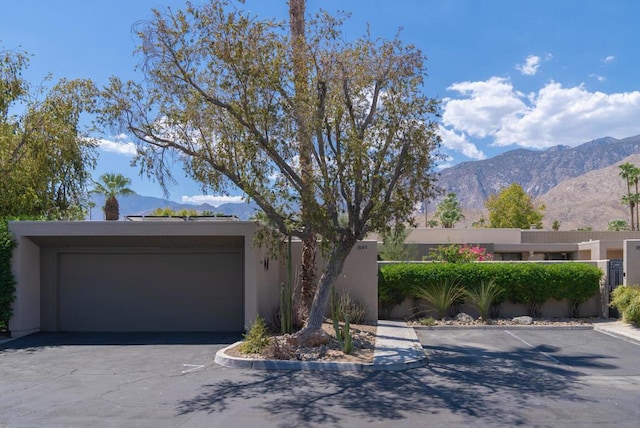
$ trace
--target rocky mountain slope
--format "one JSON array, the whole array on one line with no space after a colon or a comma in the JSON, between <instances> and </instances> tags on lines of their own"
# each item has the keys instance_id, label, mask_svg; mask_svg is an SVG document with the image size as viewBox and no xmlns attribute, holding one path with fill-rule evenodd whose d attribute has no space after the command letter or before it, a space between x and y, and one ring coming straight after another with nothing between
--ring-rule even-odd
<instances>
[{"instance_id":1,"label":"rocky mountain slope","mask_svg":"<svg viewBox=\"0 0 640 428\"><path fill-rule=\"evenodd\" d=\"M564 181L614 164L633 154L640 153L640 135L623 139L616 139L608 137L591 141L575 147L558 146L542 151L519 149L507 152L490 159L463 163L442 171L438 183L447 192L455 192L463 207L473 209L481 209L489 195L498 191L514 182L521 184L527 193L535 198L540 197Z\"/></svg>"}]
</instances>

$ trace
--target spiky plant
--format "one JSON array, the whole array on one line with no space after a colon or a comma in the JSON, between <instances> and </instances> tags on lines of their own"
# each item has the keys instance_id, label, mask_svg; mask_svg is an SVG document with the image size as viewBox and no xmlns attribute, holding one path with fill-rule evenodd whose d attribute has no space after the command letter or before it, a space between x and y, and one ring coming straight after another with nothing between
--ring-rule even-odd
<instances>
[{"instance_id":1,"label":"spiky plant","mask_svg":"<svg viewBox=\"0 0 640 428\"><path fill-rule=\"evenodd\" d=\"M471 290L465 290L466 301L478 310L480 316L483 320L487 320L491 307L504 292L504 290L496 283L494 279L491 279L487 281L482 281L477 289Z\"/></svg>"},{"instance_id":2,"label":"spiky plant","mask_svg":"<svg viewBox=\"0 0 640 428\"><path fill-rule=\"evenodd\" d=\"M448 279L424 285L420 287L416 290L416 296L427 301L429 303L435 307L438 319L444 319L447 309L464 296L464 288L459 285L459 281L455 279Z\"/></svg>"}]
</instances>

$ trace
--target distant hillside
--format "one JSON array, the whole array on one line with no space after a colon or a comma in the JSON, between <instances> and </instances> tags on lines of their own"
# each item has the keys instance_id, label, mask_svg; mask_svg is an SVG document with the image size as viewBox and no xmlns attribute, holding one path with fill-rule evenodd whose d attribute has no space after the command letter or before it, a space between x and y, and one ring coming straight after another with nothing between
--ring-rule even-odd
<instances>
[{"instance_id":1,"label":"distant hillside","mask_svg":"<svg viewBox=\"0 0 640 428\"><path fill-rule=\"evenodd\" d=\"M490 159L463 163L442 171L438 183L447 192L455 192L464 208L481 209L489 195L515 182L523 186L526 192L534 198L539 197L564 181L613 164L633 154L640 153L640 135L619 140L608 137L591 141L575 147L558 146L542 151L519 149L507 152Z\"/></svg>"},{"instance_id":2,"label":"distant hillside","mask_svg":"<svg viewBox=\"0 0 640 428\"><path fill-rule=\"evenodd\" d=\"M640 154L634 154L608 167L592 171L581 176L564 181L537 199L546 205L544 225L549 228L553 220L557 219L560 223L562 230L571 230L583 227L591 227L595 230L605 230L609 222L616 219L621 219L629 222L629 208L621 203L621 198L627 191L625 181L621 179L619 165L626 162L640 166Z\"/></svg>"},{"instance_id":3,"label":"distant hillside","mask_svg":"<svg viewBox=\"0 0 640 428\"><path fill-rule=\"evenodd\" d=\"M196 210L197 212L208 211L230 215L234 215L243 220L247 220L258 209L253 205L242 203L227 203L215 207L209 204L203 204L197 205L180 203L160 198L138 195L125 196L118 197L121 219L128 215L147 215L156 209L168 207L176 211L184 209L191 210ZM91 219L96 220L105 218L102 209L104 205L104 197L101 195L93 195L91 200L95 203L95 207L91 211Z\"/></svg>"}]
</instances>

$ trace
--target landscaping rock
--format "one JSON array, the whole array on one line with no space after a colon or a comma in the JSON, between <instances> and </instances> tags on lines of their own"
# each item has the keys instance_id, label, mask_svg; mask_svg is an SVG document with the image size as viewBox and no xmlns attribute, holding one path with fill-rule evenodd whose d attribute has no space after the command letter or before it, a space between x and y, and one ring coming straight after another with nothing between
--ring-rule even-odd
<instances>
[{"instance_id":1,"label":"landscaping rock","mask_svg":"<svg viewBox=\"0 0 640 428\"><path fill-rule=\"evenodd\" d=\"M518 317L515 317L511 320L515 323L521 325L530 325L534 322L533 321L532 317L528 316L522 316Z\"/></svg>"},{"instance_id":2,"label":"landscaping rock","mask_svg":"<svg viewBox=\"0 0 640 428\"><path fill-rule=\"evenodd\" d=\"M458 314L457 314L455 318L456 321L464 323L470 323L474 321L474 318L471 316L463 312Z\"/></svg>"}]
</instances>

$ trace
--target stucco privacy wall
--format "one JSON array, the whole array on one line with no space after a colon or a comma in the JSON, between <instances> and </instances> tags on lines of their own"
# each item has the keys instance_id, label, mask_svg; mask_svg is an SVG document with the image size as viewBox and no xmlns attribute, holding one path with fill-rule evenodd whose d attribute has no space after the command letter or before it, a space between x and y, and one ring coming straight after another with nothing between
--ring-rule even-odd
<instances>
[{"instance_id":1,"label":"stucco privacy wall","mask_svg":"<svg viewBox=\"0 0 640 428\"><path fill-rule=\"evenodd\" d=\"M337 279L335 284L336 290L339 294L344 290L348 290L350 296L367 306L366 321L373 324L378 321L377 264L377 243L374 239L357 242L347 258L342 272ZM300 241L292 241L292 258L294 262L293 271L294 279L300 271L300 265L302 245ZM319 276L325 264L322 255L318 254L316 258ZM281 266L281 281L286 281L286 267L284 262Z\"/></svg>"},{"instance_id":2,"label":"stucco privacy wall","mask_svg":"<svg viewBox=\"0 0 640 428\"><path fill-rule=\"evenodd\" d=\"M174 238L201 240L207 237L241 237L244 242L243 254L244 276L244 327L250 326L258 311L258 281L269 278L258 277L256 266L260 258L260 251L251 245L256 225L252 222L229 221L179 222L9 222L9 228L18 244L14 252L12 267L17 283L13 316L9 323L9 328L16 337L39 331L41 327L41 270L40 261L41 251L38 242L63 247L70 238L74 242L86 239L87 245L91 245L92 240L117 237L124 239L140 239L143 243L145 237L152 239L155 245L161 244L163 239L170 242Z\"/></svg>"},{"instance_id":3,"label":"stucco privacy wall","mask_svg":"<svg viewBox=\"0 0 640 428\"><path fill-rule=\"evenodd\" d=\"M625 240L623 247L623 284L626 285L640 284L640 240L634 240Z\"/></svg>"}]
</instances>

